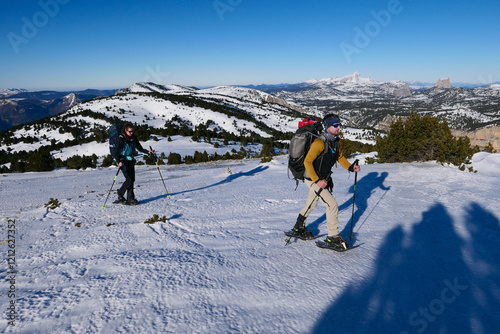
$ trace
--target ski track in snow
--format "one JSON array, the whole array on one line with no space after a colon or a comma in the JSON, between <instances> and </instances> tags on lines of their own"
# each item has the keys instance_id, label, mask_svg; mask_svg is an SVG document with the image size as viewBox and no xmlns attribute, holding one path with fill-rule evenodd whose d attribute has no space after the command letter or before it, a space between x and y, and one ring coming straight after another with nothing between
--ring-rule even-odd
<instances>
[{"instance_id":1,"label":"ski track in snow","mask_svg":"<svg viewBox=\"0 0 500 334\"><path fill-rule=\"evenodd\" d=\"M428 230L429 240L443 247L461 249L465 263L470 266L480 263L470 253L472 238L468 220L471 203L475 203L498 220L499 178L463 172L431 163L415 164L364 165L358 179L354 230L355 242L362 246L345 254L316 248L313 241L293 241L286 247L283 232L292 227L308 192L303 184L294 192L295 182L286 178L286 159L282 157L263 165L256 160L185 166L162 166L162 174L171 197L167 198L156 167L137 166L136 195L144 203L131 207L111 204L116 196L114 191L109 197L106 210L101 208L115 173L113 168L82 171L59 170L48 173L9 174L1 178L3 231L8 219L16 219L16 305L18 313L15 329L9 326L4 312L8 306L6 278L0 285L1 331L21 333L104 333L120 332L149 333L328 333L332 314L338 301L370 284L383 284L384 278L371 278L380 268L380 257L391 233L401 232L400 249L389 253L388 263L396 265L418 240L412 240L412 235L429 213L444 208L441 217L451 219L457 235L463 238L460 247L447 240L437 225L436 231ZM407 316L418 309L418 304L410 303L404 317L388 299L384 306L383 320L378 320L381 296L370 300L362 311L352 311L364 320L351 324L361 332L370 332L370 324L383 329L390 323L394 333L415 332L419 327L409 323ZM334 170L334 194L339 204L340 231L346 240L350 229L354 175L340 168ZM427 260L435 265L423 279L417 258L416 267L408 272L408 289L423 296L424 306L439 296L439 286L433 294L426 292L429 285L418 285L447 259L437 256ZM306 224L315 233L326 234L325 208L319 203ZM479 312L467 333L487 333L499 320L484 323L486 318ZM496 296L488 311L500 310L497 279L489 281ZM485 276L496 270L485 258L480 269ZM143 223L154 214L168 217L167 222ZM52 198L59 199L61 206L53 210L43 207ZM451 304L457 318L471 317L460 313L463 307ZM443 326L443 321L429 322L427 326ZM121 174L113 189L118 188L124 180ZM451 281L460 273L450 273L445 278ZM487 290L476 287L474 292L479 295ZM4 265L0 270L2 279L7 275ZM457 329L457 325L446 323L448 329ZM0 250L6 254L7 244L2 244ZM441 275L436 284L443 284ZM345 320L355 315L347 313Z\"/></svg>"}]
</instances>

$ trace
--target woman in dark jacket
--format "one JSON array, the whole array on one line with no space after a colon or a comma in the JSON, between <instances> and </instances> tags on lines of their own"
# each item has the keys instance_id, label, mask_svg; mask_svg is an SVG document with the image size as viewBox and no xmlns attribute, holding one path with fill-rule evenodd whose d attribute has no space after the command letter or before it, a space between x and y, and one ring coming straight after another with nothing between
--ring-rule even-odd
<instances>
[{"instance_id":1,"label":"woman in dark jacket","mask_svg":"<svg viewBox=\"0 0 500 334\"><path fill-rule=\"evenodd\" d=\"M128 122L123 128L116 141L115 145L111 150L112 157L116 160L126 179L118 191L118 199L114 202L129 205L135 205L139 204L134 195L135 169L135 160L133 155L137 151L147 154L151 154L155 151L149 151L143 148L139 141L134 135L134 126ZM125 193L127 194L125 198Z\"/></svg>"}]
</instances>

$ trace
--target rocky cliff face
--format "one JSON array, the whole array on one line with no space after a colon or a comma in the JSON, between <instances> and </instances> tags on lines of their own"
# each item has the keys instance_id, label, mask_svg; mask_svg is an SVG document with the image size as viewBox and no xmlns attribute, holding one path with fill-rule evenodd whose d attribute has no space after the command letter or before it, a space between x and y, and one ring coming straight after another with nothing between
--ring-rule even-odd
<instances>
[{"instance_id":1,"label":"rocky cliff face","mask_svg":"<svg viewBox=\"0 0 500 334\"><path fill-rule=\"evenodd\" d=\"M491 143L495 150L500 151L500 126L496 126L494 127L483 128L476 131L466 131L452 130L453 135L462 137L465 136L469 137L472 145L473 146L477 145L481 148L487 147L488 143Z\"/></svg>"},{"instance_id":2,"label":"rocky cliff face","mask_svg":"<svg viewBox=\"0 0 500 334\"><path fill-rule=\"evenodd\" d=\"M391 115L387 115L379 122L374 126L377 130L380 130L385 132L389 132L391 124L401 118L402 119L404 120L409 117L403 117Z\"/></svg>"},{"instance_id":3,"label":"rocky cliff face","mask_svg":"<svg viewBox=\"0 0 500 334\"><path fill-rule=\"evenodd\" d=\"M311 110L295 104L289 103L286 101L282 99L267 94L261 98L266 102L270 103L274 103L299 112L304 113L311 113Z\"/></svg>"},{"instance_id":4,"label":"rocky cliff face","mask_svg":"<svg viewBox=\"0 0 500 334\"><path fill-rule=\"evenodd\" d=\"M446 88L444 89L452 88L452 86L449 78L445 78L443 79L439 79L435 85L434 86L434 87L439 88Z\"/></svg>"},{"instance_id":5,"label":"rocky cliff face","mask_svg":"<svg viewBox=\"0 0 500 334\"><path fill-rule=\"evenodd\" d=\"M404 83L398 87L395 88L393 92L394 96L397 97L405 97L410 96L412 95L408 84L406 83Z\"/></svg>"}]
</instances>

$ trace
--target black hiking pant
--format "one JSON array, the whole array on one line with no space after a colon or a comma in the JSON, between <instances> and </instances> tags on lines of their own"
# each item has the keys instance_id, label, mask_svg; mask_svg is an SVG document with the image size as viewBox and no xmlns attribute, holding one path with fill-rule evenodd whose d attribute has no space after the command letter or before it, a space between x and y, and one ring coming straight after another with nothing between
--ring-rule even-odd
<instances>
[{"instance_id":1,"label":"black hiking pant","mask_svg":"<svg viewBox=\"0 0 500 334\"><path fill-rule=\"evenodd\" d=\"M135 161L124 161L121 169L126 179L118 191L118 197L121 197L125 198L125 192L127 193L126 200L129 201L135 198L134 192L135 172Z\"/></svg>"}]
</instances>

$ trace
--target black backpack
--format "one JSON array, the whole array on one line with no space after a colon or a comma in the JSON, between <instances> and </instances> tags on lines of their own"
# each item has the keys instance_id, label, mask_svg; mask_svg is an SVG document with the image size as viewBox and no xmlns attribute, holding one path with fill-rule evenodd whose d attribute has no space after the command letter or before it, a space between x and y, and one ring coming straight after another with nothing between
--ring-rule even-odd
<instances>
[{"instance_id":1,"label":"black backpack","mask_svg":"<svg viewBox=\"0 0 500 334\"><path fill-rule=\"evenodd\" d=\"M323 129L322 123L315 118L310 116L300 122L299 123L299 128L291 139L289 147L288 171L292 173L294 179L298 186L298 180L304 180L304 174L305 170L304 161L312 143L315 138L321 138L320 136Z\"/></svg>"},{"instance_id":2,"label":"black backpack","mask_svg":"<svg viewBox=\"0 0 500 334\"><path fill-rule=\"evenodd\" d=\"M123 126L122 124L114 124L116 125L112 125L109 129L110 133L109 144L110 152L112 155L112 151L113 151L120 133L122 132Z\"/></svg>"}]
</instances>

